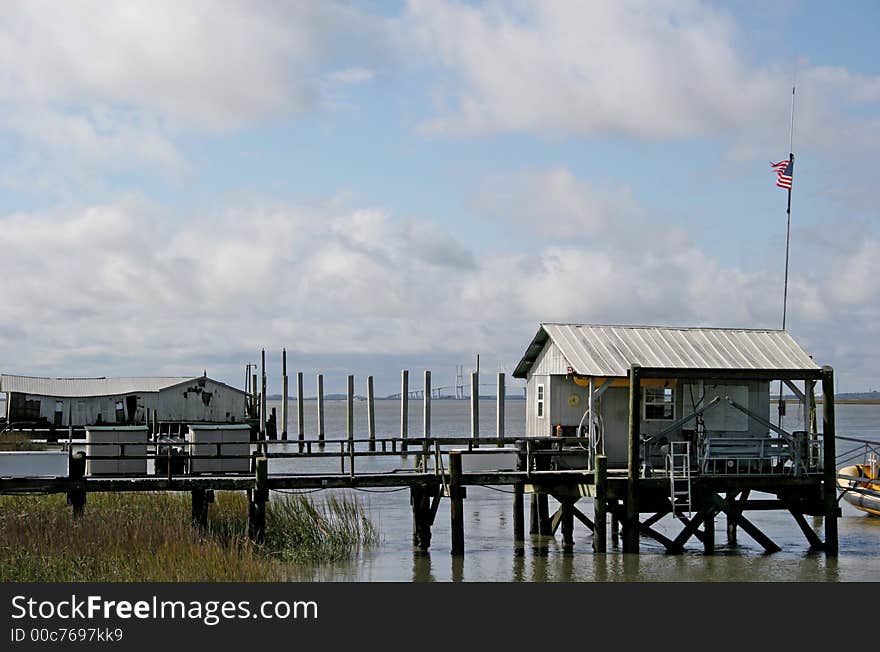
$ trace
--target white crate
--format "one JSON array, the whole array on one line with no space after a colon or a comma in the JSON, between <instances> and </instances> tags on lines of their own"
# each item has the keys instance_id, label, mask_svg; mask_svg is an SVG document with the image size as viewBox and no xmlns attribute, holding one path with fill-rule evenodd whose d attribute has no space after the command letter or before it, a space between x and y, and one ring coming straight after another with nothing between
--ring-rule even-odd
<instances>
[{"instance_id":1,"label":"white crate","mask_svg":"<svg viewBox=\"0 0 880 652\"><path fill-rule=\"evenodd\" d=\"M250 427L246 424L208 425L198 425L194 424L189 426L187 441L192 444L189 448L191 456L217 456L219 443L221 457L216 459L191 459L190 464L190 473L250 473ZM225 456L240 456L230 460Z\"/></svg>"},{"instance_id":2,"label":"white crate","mask_svg":"<svg viewBox=\"0 0 880 652\"><path fill-rule=\"evenodd\" d=\"M461 449L462 473L474 473L498 471L516 471L518 460L518 450L514 448L487 447L490 445L485 443L486 448L472 449L474 450Z\"/></svg>"},{"instance_id":3,"label":"white crate","mask_svg":"<svg viewBox=\"0 0 880 652\"><path fill-rule=\"evenodd\" d=\"M86 459L86 475L146 475L147 469L146 455L148 432L146 426L94 426L86 428L86 454L88 458L109 458L114 457L118 459ZM125 459L133 456L140 459Z\"/></svg>"}]
</instances>

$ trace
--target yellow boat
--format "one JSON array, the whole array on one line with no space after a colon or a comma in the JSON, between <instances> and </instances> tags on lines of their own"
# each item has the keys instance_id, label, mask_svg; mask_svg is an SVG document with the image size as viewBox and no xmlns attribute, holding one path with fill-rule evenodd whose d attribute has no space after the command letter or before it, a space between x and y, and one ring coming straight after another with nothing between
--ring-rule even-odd
<instances>
[{"instance_id":1,"label":"yellow boat","mask_svg":"<svg viewBox=\"0 0 880 652\"><path fill-rule=\"evenodd\" d=\"M858 464L845 467L839 470L837 483L839 488L844 491L842 498L854 507L871 515L880 516L880 468L878 468L877 458L873 457L868 464Z\"/></svg>"}]
</instances>

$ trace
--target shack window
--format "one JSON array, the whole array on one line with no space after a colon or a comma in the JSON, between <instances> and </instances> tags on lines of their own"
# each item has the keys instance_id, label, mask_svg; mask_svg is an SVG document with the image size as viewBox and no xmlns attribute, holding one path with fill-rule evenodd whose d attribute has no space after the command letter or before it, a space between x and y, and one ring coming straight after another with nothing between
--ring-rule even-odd
<instances>
[{"instance_id":1,"label":"shack window","mask_svg":"<svg viewBox=\"0 0 880 652\"><path fill-rule=\"evenodd\" d=\"M115 402L115 407L116 423L124 423L125 419L124 406L123 401L120 400Z\"/></svg>"},{"instance_id":2,"label":"shack window","mask_svg":"<svg viewBox=\"0 0 880 652\"><path fill-rule=\"evenodd\" d=\"M544 400L545 402L544 392L545 388L543 384L538 384L536 388L536 416L539 418L544 418Z\"/></svg>"},{"instance_id":3,"label":"shack window","mask_svg":"<svg viewBox=\"0 0 880 652\"><path fill-rule=\"evenodd\" d=\"M675 419L674 398L674 390L670 387L663 387L659 388L644 388L644 420L667 421L671 421Z\"/></svg>"},{"instance_id":4,"label":"shack window","mask_svg":"<svg viewBox=\"0 0 880 652\"><path fill-rule=\"evenodd\" d=\"M63 409L64 405L63 401L56 401L55 406L53 424L57 426L63 425Z\"/></svg>"}]
</instances>

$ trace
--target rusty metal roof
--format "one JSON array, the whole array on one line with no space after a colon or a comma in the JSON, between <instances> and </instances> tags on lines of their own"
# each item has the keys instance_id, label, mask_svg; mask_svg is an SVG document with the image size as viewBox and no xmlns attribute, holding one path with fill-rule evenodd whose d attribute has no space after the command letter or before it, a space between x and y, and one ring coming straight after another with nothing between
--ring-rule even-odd
<instances>
[{"instance_id":1,"label":"rusty metal roof","mask_svg":"<svg viewBox=\"0 0 880 652\"><path fill-rule=\"evenodd\" d=\"M631 364L657 368L774 371L815 371L820 368L785 330L640 326L619 326L543 323L514 372L514 377L525 378L541 350L550 339L558 347L576 374L601 377L626 377Z\"/></svg>"},{"instance_id":2,"label":"rusty metal roof","mask_svg":"<svg viewBox=\"0 0 880 652\"><path fill-rule=\"evenodd\" d=\"M34 377L2 374L0 378L0 392L12 392L51 397L79 397L112 396L136 393L150 393L182 383L198 379L202 376L177 377L81 378L56 378Z\"/></svg>"}]
</instances>

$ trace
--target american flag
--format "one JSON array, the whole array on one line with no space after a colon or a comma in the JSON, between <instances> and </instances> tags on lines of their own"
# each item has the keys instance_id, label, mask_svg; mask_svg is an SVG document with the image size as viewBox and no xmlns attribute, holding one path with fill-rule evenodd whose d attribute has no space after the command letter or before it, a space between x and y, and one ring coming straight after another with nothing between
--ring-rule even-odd
<instances>
[{"instance_id":1,"label":"american flag","mask_svg":"<svg viewBox=\"0 0 880 652\"><path fill-rule=\"evenodd\" d=\"M791 190L792 186L793 170L793 161L788 159L775 163L770 163L772 169L777 172L777 178L776 185L781 188Z\"/></svg>"}]
</instances>

